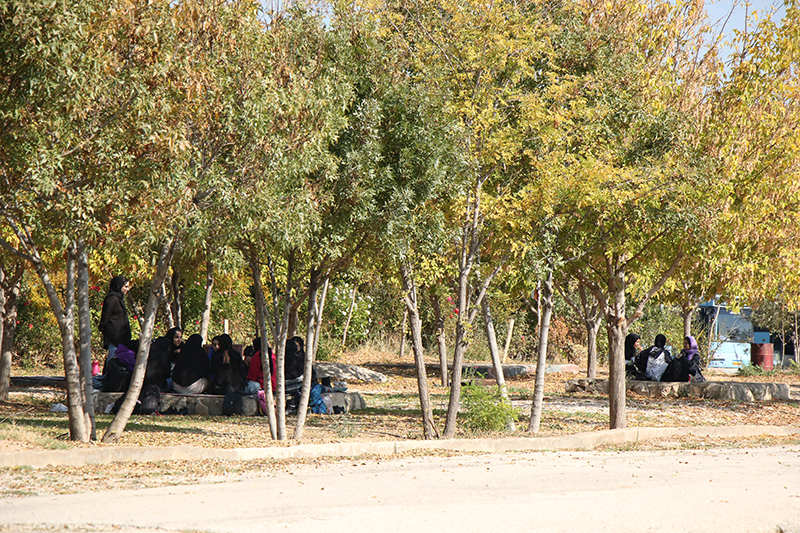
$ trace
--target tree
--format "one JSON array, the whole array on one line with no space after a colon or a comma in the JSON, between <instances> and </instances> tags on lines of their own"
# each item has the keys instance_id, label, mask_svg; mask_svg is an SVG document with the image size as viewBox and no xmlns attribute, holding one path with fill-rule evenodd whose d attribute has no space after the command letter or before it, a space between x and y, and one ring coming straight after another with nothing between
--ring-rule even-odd
<instances>
[{"instance_id":1,"label":"tree","mask_svg":"<svg viewBox=\"0 0 800 533\"><path fill-rule=\"evenodd\" d=\"M513 190L518 162L524 158L517 113L521 109L538 110L535 100L526 100L518 82L531 73L530 68L541 49L546 28L529 23L525 15L530 3L495 2L488 5L469 2L460 4L412 3L399 1L370 8L401 51L405 50L414 77L441 93L448 103L445 109L458 123L462 138L460 148L467 162L464 171L452 176L453 182L470 184L451 205L444 206L453 228L450 254L455 265L458 307L450 396L444 436L451 439L456 433L464 354L470 344L475 319L480 312L486 292L498 270L496 262L481 267L481 254L488 254L493 231L487 223L496 205L501 205L499 198Z\"/></svg>"},{"instance_id":2,"label":"tree","mask_svg":"<svg viewBox=\"0 0 800 533\"><path fill-rule=\"evenodd\" d=\"M10 386L11 368L17 317L17 303L20 292L21 283L25 262L19 259L13 260L8 266L0 255L0 401L7 401Z\"/></svg>"},{"instance_id":3,"label":"tree","mask_svg":"<svg viewBox=\"0 0 800 533\"><path fill-rule=\"evenodd\" d=\"M624 342L628 326L640 317L645 305L675 271L703 218L699 215L708 206L696 197L698 188L706 190L710 181L695 151L709 103L702 95L715 82L718 71L712 48L705 56L699 52L706 31L702 25L702 6L695 4L671 4L645 5L634 1L609 4L591 1L580 6L566 5L547 14L556 26L551 39L556 45L543 73L536 78L534 87L544 100L551 120L533 122L530 131L531 172L529 182L520 197L521 207L540 206L527 214L528 235L551 235L555 255L547 262L591 291L603 314L610 346L609 367L610 427L625 427ZM627 313L628 291L639 301L631 315Z\"/></svg>"}]
</instances>

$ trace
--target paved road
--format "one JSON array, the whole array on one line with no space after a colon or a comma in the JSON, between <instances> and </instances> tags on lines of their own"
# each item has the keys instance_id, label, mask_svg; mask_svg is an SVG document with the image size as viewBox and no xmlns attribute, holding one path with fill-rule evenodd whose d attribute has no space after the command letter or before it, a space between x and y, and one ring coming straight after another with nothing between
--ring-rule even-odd
<instances>
[{"instance_id":1,"label":"paved road","mask_svg":"<svg viewBox=\"0 0 800 533\"><path fill-rule=\"evenodd\" d=\"M423 531L572 532L578 531L639 532L643 531L730 532L800 532L800 445L746 450L516 453L442 458L428 457L370 461L343 460L339 462L293 466L287 472L216 479L209 483L138 490L0 500L0 531L25 531L27 523L51 532L66 524L84 527L81 531L144 531L259 532L264 531L377 532Z\"/></svg>"}]
</instances>

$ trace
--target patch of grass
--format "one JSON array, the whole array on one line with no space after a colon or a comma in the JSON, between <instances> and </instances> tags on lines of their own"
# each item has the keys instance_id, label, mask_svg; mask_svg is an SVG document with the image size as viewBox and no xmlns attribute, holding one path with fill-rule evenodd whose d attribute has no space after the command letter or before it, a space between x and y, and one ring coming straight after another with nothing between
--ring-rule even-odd
<instances>
[{"instance_id":1,"label":"patch of grass","mask_svg":"<svg viewBox=\"0 0 800 533\"><path fill-rule=\"evenodd\" d=\"M18 443L27 444L47 449L71 449L73 446L66 442L58 439L58 435L54 435L50 432L44 432L33 429L24 425L18 425L15 420L11 420L11 424L0 427L0 440L5 440Z\"/></svg>"},{"instance_id":2,"label":"patch of grass","mask_svg":"<svg viewBox=\"0 0 800 533\"><path fill-rule=\"evenodd\" d=\"M329 426L335 434L340 438L352 438L358 436L359 430L354 420L351 416L344 414L346 415L334 416L332 418L332 422Z\"/></svg>"}]
</instances>

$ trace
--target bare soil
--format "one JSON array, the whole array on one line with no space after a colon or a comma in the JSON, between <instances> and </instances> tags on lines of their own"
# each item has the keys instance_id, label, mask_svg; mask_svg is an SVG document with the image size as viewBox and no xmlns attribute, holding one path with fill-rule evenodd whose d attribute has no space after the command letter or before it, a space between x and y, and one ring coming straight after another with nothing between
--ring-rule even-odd
<instances>
[{"instance_id":1,"label":"bare soil","mask_svg":"<svg viewBox=\"0 0 800 533\"><path fill-rule=\"evenodd\" d=\"M297 461L254 461L237 463L214 461L171 461L162 463L95 465L88 467L51 467L43 469L0 468L0 497L190 483L197 480L256 473L262 474L291 468ZM350 390L361 392L369 409L339 416L309 415L301 443L378 441L422 438L415 372L408 362L387 354L379 361L355 354L342 362L361 365L389 376L386 383L349 383ZM627 399L627 421L629 427L657 427L767 425L800 427L800 401L750 403L689 398L649 399L630 392ZM296 445L298 440L279 442L270 440L266 417L133 416L118 444L130 446L158 446L185 445L226 448ZM43 387L36 389L12 389L10 402L0 402L0 452L43 449L108 446L99 442L85 444L68 442L67 414L48 412L53 403L65 403L65 391ZM565 394L566 380L580 378L583 374L557 373L546 375L544 408L540 436L553 436L608 429L608 397L596 394ZM459 428L458 438L497 437L526 434L534 383L533 377L507 381L512 401L522 414L516 431L488 433ZM639 449L686 447L749 446L798 443L798 439L707 439L687 437L635 445ZM448 397L434 361L428 361L428 373L435 418L439 429L443 426ZM784 372L769 376L738 377L729 373L706 373L707 379L790 383L796 391L800 390L800 375ZM97 415L98 438L111 421L111 415ZM295 417L287 418L288 434L293 435ZM418 455L454 455L449 452L419 452ZM309 464L335 462L341 459L302 461ZM602 370L598 378L607 377Z\"/></svg>"}]
</instances>

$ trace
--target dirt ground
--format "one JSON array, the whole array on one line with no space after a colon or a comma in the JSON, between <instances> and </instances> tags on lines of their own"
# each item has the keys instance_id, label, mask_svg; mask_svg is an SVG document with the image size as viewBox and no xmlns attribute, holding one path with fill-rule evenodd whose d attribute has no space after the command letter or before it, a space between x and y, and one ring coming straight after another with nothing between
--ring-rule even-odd
<instances>
[{"instance_id":1,"label":"dirt ground","mask_svg":"<svg viewBox=\"0 0 800 533\"><path fill-rule=\"evenodd\" d=\"M230 462L214 461L171 461L158 463L94 465L84 467L0 468L0 497L10 497L182 484L242 474L289 471L297 464L327 464L341 459ZM348 364L358 364L388 375L386 383L349 383L350 390L361 392L369 408L342 416L309 415L301 443L351 442L422 439L414 368L406 362L386 357L378 364L355 357ZM627 399L627 422L629 427L657 427L767 425L800 427L800 400L750 403L689 398L649 399L630 392ZM130 446L157 446L186 445L223 448L296 445L299 441L292 439L295 417L286 418L290 441L278 442L270 440L266 417L133 416L118 444ZM64 390L40 388L36 389L12 389L10 402L0 403L0 453L26 450L108 446L98 442L83 444L68 442L67 414L48 412L53 403L66 403ZM584 374L556 373L546 375L544 407L539 436L553 436L608 429L608 398L602 394L566 394L564 385L568 379L582 378ZM637 450L687 448L732 447L800 444L799 438L716 439L682 437L636 444ZM460 427L458 438L515 436L526 435L535 380L531 377L507 381L513 405L521 412L516 432L481 432ZM431 360L428 374L435 419L441 431L447 406L447 389L441 386L438 371ZM706 373L709 380L788 382L795 392L800 391L800 376L787 372L768 376L743 377L721 373ZM111 421L111 415L97 415L98 437ZM458 455L453 452L429 451L409 455Z\"/></svg>"}]
</instances>

